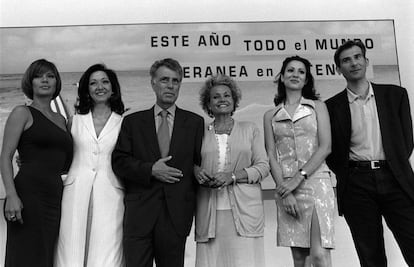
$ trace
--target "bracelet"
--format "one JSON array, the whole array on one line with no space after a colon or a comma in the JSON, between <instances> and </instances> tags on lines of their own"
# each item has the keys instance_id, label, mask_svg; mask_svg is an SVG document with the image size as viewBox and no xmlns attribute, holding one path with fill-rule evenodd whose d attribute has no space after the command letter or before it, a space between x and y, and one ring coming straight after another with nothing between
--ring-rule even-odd
<instances>
[{"instance_id":1,"label":"bracelet","mask_svg":"<svg viewBox=\"0 0 414 267\"><path fill-rule=\"evenodd\" d=\"M236 177L234 173L233 174L232 172L231 177L233 181L233 184L236 184L237 180L236 181Z\"/></svg>"},{"instance_id":2,"label":"bracelet","mask_svg":"<svg viewBox=\"0 0 414 267\"><path fill-rule=\"evenodd\" d=\"M307 172L302 169L299 169L299 171L300 175L304 177L305 181L308 177Z\"/></svg>"}]
</instances>

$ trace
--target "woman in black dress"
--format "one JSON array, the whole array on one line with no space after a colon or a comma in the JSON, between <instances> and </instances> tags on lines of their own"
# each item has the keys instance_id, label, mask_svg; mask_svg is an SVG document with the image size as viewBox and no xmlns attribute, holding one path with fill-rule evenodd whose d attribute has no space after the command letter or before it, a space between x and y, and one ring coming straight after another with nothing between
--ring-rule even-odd
<instances>
[{"instance_id":1,"label":"woman in black dress","mask_svg":"<svg viewBox=\"0 0 414 267\"><path fill-rule=\"evenodd\" d=\"M13 109L6 122L0 162L1 172L6 192L6 199L4 207L4 215L7 222L7 234L5 267L52 267L53 263L54 250L59 230L62 192L63 188L61 175L70 165L72 157L72 140L69 132L66 127L66 122L63 116L51 110L50 103L59 93L61 89L61 80L58 72L54 64L43 59L32 62L22 78L22 89L25 95L34 101L30 106L18 106ZM12 160L17 148L21 162L18 173L14 179Z\"/></svg>"}]
</instances>

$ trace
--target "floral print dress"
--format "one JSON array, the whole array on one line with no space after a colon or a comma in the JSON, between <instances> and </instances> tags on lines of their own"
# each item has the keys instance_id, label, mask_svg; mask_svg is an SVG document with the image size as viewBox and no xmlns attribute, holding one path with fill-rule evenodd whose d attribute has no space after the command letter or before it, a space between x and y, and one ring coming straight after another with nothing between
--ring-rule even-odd
<instances>
[{"instance_id":1,"label":"floral print dress","mask_svg":"<svg viewBox=\"0 0 414 267\"><path fill-rule=\"evenodd\" d=\"M286 213L284 209L278 208L277 215L277 246L297 247L310 248L311 221L313 212L316 212L320 227L322 247L329 248L334 248L334 218L335 200L331 178L331 173L324 161L318 169L298 186L293 192L298 204L300 214L299 218L295 218ZM314 101L302 98L292 117L289 114L284 107L283 103L278 105L275 109L272 121L272 126L275 140L276 150L276 157L282 169L284 179L290 179L311 157L318 147L317 117ZM276 202L279 207L280 199L277 198Z\"/></svg>"}]
</instances>

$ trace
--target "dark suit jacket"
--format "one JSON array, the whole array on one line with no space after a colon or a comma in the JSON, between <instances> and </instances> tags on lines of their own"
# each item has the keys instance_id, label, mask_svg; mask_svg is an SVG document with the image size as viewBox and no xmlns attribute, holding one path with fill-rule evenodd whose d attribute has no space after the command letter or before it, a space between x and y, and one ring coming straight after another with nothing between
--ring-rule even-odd
<instances>
[{"instance_id":1,"label":"dark suit jacket","mask_svg":"<svg viewBox=\"0 0 414 267\"><path fill-rule=\"evenodd\" d=\"M177 107L175 115L169 153L173 158L166 164L179 169L184 173L179 183L169 184L160 182L151 175L152 165L161 158L157 138L153 108L128 115L124 118L116 145L112 155L112 167L116 175L124 181L126 193L125 198L124 235L146 235L153 229L158 213L162 205L166 205L178 235L187 236L191 228L192 220L195 207L195 194L196 182L193 172L194 164L200 165L201 161L200 153L204 128L204 121L202 117L191 112L183 110Z\"/></svg>"},{"instance_id":2,"label":"dark suit jacket","mask_svg":"<svg viewBox=\"0 0 414 267\"><path fill-rule=\"evenodd\" d=\"M392 172L404 191L414 200L414 175L409 160L413 147L413 132L410 108L407 92L404 88L394 85L372 84L376 102L384 152L388 163ZM328 165L337 177L338 205L340 214L342 214L342 205L343 197L347 187L347 180L349 173L349 154L351 131L351 118L349 104L346 89L326 101L331 123L332 139L332 151L326 160Z\"/></svg>"}]
</instances>

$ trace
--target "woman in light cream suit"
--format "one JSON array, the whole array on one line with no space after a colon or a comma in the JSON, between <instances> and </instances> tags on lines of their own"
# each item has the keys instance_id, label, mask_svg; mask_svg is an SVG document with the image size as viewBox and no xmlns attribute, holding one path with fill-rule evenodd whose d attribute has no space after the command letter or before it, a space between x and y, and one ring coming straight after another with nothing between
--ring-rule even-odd
<instances>
[{"instance_id":1,"label":"woman in light cream suit","mask_svg":"<svg viewBox=\"0 0 414 267\"><path fill-rule=\"evenodd\" d=\"M206 126L201 153L202 158L201 167L195 167L196 178L200 185L197 192L197 204L195 220L196 258L195 267L261 267L265 266L264 251L264 210L260 183L269 174L269 165L264 146L260 136L260 131L254 123L245 121L236 121L231 117L238 106L241 96L241 92L235 81L226 75L217 75L208 78L200 91L200 102L204 111L214 120Z\"/></svg>"},{"instance_id":2,"label":"woman in light cream suit","mask_svg":"<svg viewBox=\"0 0 414 267\"><path fill-rule=\"evenodd\" d=\"M124 211L123 198L123 187L113 172L111 165L111 154L118 136L122 119L121 115L125 109L122 102L119 83L115 73L101 64L97 64L90 67L81 77L78 90L78 101L75 106L77 114L73 118L71 124L71 131L74 142L74 156L72 164L64 184L61 224L55 262L56 267L86 266L91 267L119 267L124 265L122 246L122 224Z\"/></svg>"}]
</instances>

